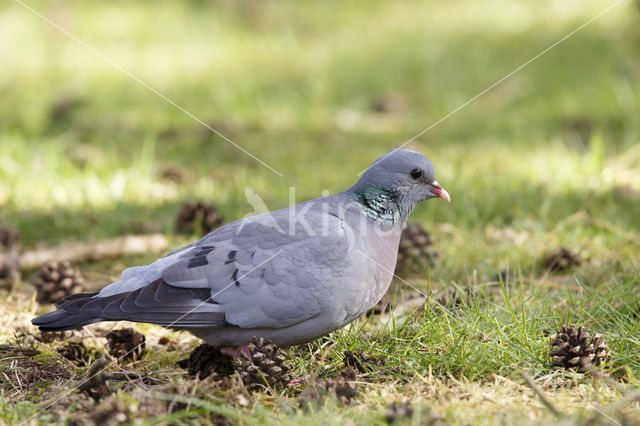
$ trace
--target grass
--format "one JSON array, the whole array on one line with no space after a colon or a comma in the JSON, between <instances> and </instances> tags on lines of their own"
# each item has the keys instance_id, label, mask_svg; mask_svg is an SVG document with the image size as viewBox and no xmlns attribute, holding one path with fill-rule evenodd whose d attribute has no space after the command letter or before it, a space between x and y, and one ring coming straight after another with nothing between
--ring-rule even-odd
<instances>
[{"instance_id":1,"label":"grass","mask_svg":"<svg viewBox=\"0 0 640 426\"><path fill-rule=\"evenodd\" d=\"M278 176L18 4L8 3L0 8L0 51L4 60L0 82L0 221L19 227L25 248L117 236L148 222L171 237L172 248L190 241L173 233L173 220L180 203L191 198L212 201L228 221L252 212L243 191L251 186L271 210L287 205L291 186L297 201L344 190L371 161L429 126L609 6L599 1L523 3L458 1L450 2L271 3L267 2L28 2L31 6L283 174ZM167 380L160 388L112 384L117 397L90 406L77 395L35 417L34 422L62 421L79 413L125 412L127 421L154 424L161 421L180 424L227 418L246 424L384 423L386 407L395 400L413 403L415 424L436 412L455 424L545 423L599 421L640 421L638 402L612 407L622 396L610 386L588 376L549 369L549 333L565 322L580 324L602 335L613 353L607 372L633 390L640 376L639 341L640 156L638 14L635 2L624 2L408 145L433 159L439 180L452 196L452 204L431 201L416 208L409 221L423 223L434 237L437 262L422 275L402 277L425 294L453 287L477 286L479 292L466 307L438 309L432 301L423 308L408 308L402 303L416 291L396 281L398 307L390 314L362 319L320 341L288 352L298 376L342 369L345 349L386 359L386 365L359 375L360 395L348 406L331 399L303 410L291 393L249 393L236 386L226 391L209 382L194 382L173 364L197 343L185 335L170 335L180 348L172 353L156 341L169 333L155 326L139 326L149 341L147 356L130 368ZM16 364L3 358L0 418L8 424L19 423L38 413L37 404L70 384L48 381L32 388L15 385ZM35 304L29 270L23 282L3 295L0 341L28 340L30 317L49 308ZM115 279L124 267L153 261L155 254L80 264L91 285L97 288ZM583 262L564 274L549 273L542 264L544 254L569 247ZM555 418L523 383L520 372L529 373L566 419ZM86 344L101 349L108 325L93 327ZM160 177L165 167L179 168L186 176L180 183ZM63 363L51 346L45 346L44 363ZM148 408L172 399L174 410ZM63 364L78 380L85 369ZM505 283L494 278L502 268L509 271ZM79 404L76 411L63 404Z\"/></svg>"}]
</instances>

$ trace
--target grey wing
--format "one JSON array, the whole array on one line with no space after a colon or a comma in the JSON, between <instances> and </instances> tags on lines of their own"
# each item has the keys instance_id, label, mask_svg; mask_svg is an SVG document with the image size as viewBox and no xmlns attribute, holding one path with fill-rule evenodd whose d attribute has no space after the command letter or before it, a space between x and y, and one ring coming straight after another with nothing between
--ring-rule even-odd
<instances>
[{"instance_id":1,"label":"grey wing","mask_svg":"<svg viewBox=\"0 0 640 426\"><path fill-rule=\"evenodd\" d=\"M310 235L303 229L295 228L295 235L289 235L287 219L279 220L234 222L205 237L199 241L176 251L147 266L130 268L123 273L122 280L106 287L90 301L71 300L61 303L60 308L66 310L81 310L95 318L139 321L179 327L211 327L234 326L245 328L278 328L293 325L318 315L333 296L332 283L344 276L344 262L348 249L347 239L341 221L335 217L322 235Z\"/></svg>"},{"instance_id":2,"label":"grey wing","mask_svg":"<svg viewBox=\"0 0 640 426\"><path fill-rule=\"evenodd\" d=\"M225 316L227 323L243 328L279 328L293 325L311 318L321 313L333 295L332 285L344 275L344 262L348 249L347 239L338 223L323 235L310 235L301 229L293 236L274 223L249 222L230 238L223 241L213 239L204 242L196 249L183 254L179 262L174 263L163 271L162 279L173 286L184 288L208 288L211 292L211 300Z\"/></svg>"}]
</instances>

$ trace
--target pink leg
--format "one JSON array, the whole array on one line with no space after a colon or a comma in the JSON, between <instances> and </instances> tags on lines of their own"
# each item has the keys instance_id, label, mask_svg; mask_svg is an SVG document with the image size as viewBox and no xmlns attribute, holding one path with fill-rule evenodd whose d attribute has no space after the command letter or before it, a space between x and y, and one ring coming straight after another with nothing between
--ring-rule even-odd
<instances>
[{"instance_id":1,"label":"pink leg","mask_svg":"<svg viewBox=\"0 0 640 426\"><path fill-rule=\"evenodd\" d=\"M293 379L287 383L290 385L295 385L299 384L304 383L305 379L304 376L300 376L300 377Z\"/></svg>"},{"instance_id":2,"label":"pink leg","mask_svg":"<svg viewBox=\"0 0 640 426\"><path fill-rule=\"evenodd\" d=\"M231 348L224 347L220 349L220 353L229 356L236 358L237 358L241 357L241 353L238 351Z\"/></svg>"},{"instance_id":3,"label":"pink leg","mask_svg":"<svg viewBox=\"0 0 640 426\"><path fill-rule=\"evenodd\" d=\"M240 350L246 355L249 361L253 362L253 359L248 347L249 346L245 344L245 345L240 346Z\"/></svg>"},{"instance_id":4,"label":"pink leg","mask_svg":"<svg viewBox=\"0 0 640 426\"><path fill-rule=\"evenodd\" d=\"M254 361L253 360L250 352L247 345L243 345L239 347L239 350L234 350L236 349L224 347L219 350L222 354L236 358L240 358L244 355L252 362Z\"/></svg>"}]
</instances>

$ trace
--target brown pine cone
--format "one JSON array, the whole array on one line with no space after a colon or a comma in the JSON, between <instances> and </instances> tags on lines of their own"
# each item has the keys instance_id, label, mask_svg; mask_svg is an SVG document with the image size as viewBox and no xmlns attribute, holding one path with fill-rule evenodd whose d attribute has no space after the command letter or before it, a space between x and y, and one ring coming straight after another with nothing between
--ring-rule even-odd
<instances>
[{"instance_id":1,"label":"brown pine cone","mask_svg":"<svg viewBox=\"0 0 640 426\"><path fill-rule=\"evenodd\" d=\"M82 365L89 365L91 361L91 354L85 345L81 342L68 342L67 344L61 347L57 348L57 352L62 356L67 359L78 363Z\"/></svg>"},{"instance_id":2,"label":"brown pine cone","mask_svg":"<svg viewBox=\"0 0 640 426\"><path fill-rule=\"evenodd\" d=\"M386 411L385 418L388 424L401 421L404 419L410 419L413 414L413 408L410 403L402 403L394 402L388 406Z\"/></svg>"},{"instance_id":3,"label":"brown pine cone","mask_svg":"<svg viewBox=\"0 0 640 426\"><path fill-rule=\"evenodd\" d=\"M333 378L328 378L323 380L318 383L318 389L337 399L343 404L346 405L350 404L353 399L358 393L358 387L356 383L348 380L341 376Z\"/></svg>"},{"instance_id":4,"label":"brown pine cone","mask_svg":"<svg viewBox=\"0 0 640 426\"><path fill-rule=\"evenodd\" d=\"M592 338L582 325L576 329L573 325L568 328L564 326L557 333L557 337L551 341L551 349L549 354L552 359L551 366L569 369L575 369L580 372L585 372L591 370L594 365L600 365L607 362L610 358L610 352L608 346L603 342L597 333Z\"/></svg>"},{"instance_id":5,"label":"brown pine cone","mask_svg":"<svg viewBox=\"0 0 640 426\"><path fill-rule=\"evenodd\" d=\"M389 406L387 408L385 418L388 424L411 424L416 423L416 419L413 419L414 414L414 410L411 404L407 402L403 403L394 402ZM422 407L421 415L416 424L432 426L442 426L450 424L442 414L434 411L429 407Z\"/></svg>"},{"instance_id":6,"label":"brown pine cone","mask_svg":"<svg viewBox=\"0 0 640 426\"><path fill-rule=\"evenodd\" d=\"M14 283L18 282L21 278L21 270L18 257L16 256L9 256L3 261L5 262L0 262L0 288L8 288L12 287Z\"/></svg>"},{"instance_id":7,"label":"brown pine cone","mask_svg":"<svg viewBox=\"0 0 640 426\"><path fill-rule=\"evenodd\" d=\"M407 103L405 97L401 93L397 92L388 92L380 95L374 99L371 104L371 108L374 112L378 113L387 114L399 114L404 112L407 108Z\"/></svg>"},{"instance_id":8,"label":"brown pine cone","mask_svg":"<svg viewBox=\"0 0 640 426\"><path fill-rule=\"evenodd\" d=\"M177 232L185 234L192 234L196 231L202 235L207 234L218 227L223 224L223 219L215 207L207 203L201 202L186 202L181 208L176 219L176 228Z\"/></svg>"},{"instance_id":9,"label":"brown pine cone","mask_svg":"<svg viewBox=\"0 0 640 426\"><path fill-rule=\"evenodd\" d=\"M18 253L20 248L21 242L21 237L20 232L16 229L10 226L6 225L0 225L0 253L4 252L7 253Z\"/></svg>"},{"instance_id":10,"label":"brown pine cone","mask_svg":"<svg viewBox=\"0 0 640 426\"><path fill-rule=\"evenodd\" d=\"M552 272L566 272L580 265L581 262L577 255L565 248L558 249L558 251L546 254L544 258L544 265L546 269Z\"/></svg>"},{"instance_id":11,"label":"brown pine cone","mask_svg":"<svg viewBox=\"0 0 640 426\"><path fill-rule=\"evenodd\" d=\"M408 276L423 275L428 266L433 265L436 255L435 251L432 248L433 241L430 235L421 224L416 223L409 225L403 230L400 241L396 266L396 274Z\"/></svg>"},{"instance_id":12,"label":"brown pine cone","mask_svg":"<svg viewBox=\"0 0 640 426\"><path fill-rule=\"evenodd\" d=\"M0 262L0 288L9 288L13 286L13 284L19 281L21 277L21 271L18 256L20 250L21 240L20 233L13 227L6 225L0 225L0 254L6 254L8 255L3 262Z\"/></svg>"},{"instance_id":13,"label":"brown pine cone","mask_svg":"<svg viewBox=\"0 0 640 426\"><path fill-rule=\"evenodd\" d=\"M38 277L35 284L37 291L37 300L41 303L54 303L67 296L84 292L84 280L79 270L73 267L69 262L65 261L59 262L54 261L43 264L38 272Z\"/></svg>"},{"instance_id":14,"label":"brown pine cone","mask_svg":"<svg viewBox=\"0 0 640 426\"><path fill-rule=\"evenodd\" d=\"M351 367L355 369L359 372L364 373L376 370L376 367L382 367L387 365L387 360L381 357L367 357L361 352L353 352L348 350L344 352L343 362L348 368Z\"/></svg>"},{"instance_id":15,"label":"brown pine cone","mask_svg":"<svg viewBox=\"0 0 640 426\"><path fill-rule=\"evenodd\" d=\"M189 358L179 361L178 364L181 368L187 369L190 376L195 376L202 379L213 375L216 380L231 376L234 371L234 359L228 355L222 354L218 348L205 344L201 344L190 353Z\"/></svg>"},{"instance_id":16,"label":"brown pine cone","mask_svg":"<svg viewBox=\"0 0 640 426\"><path fill-rule=\"evenodd\" d=\"M346 405L350 404L353 399L358 395L358 384L354 381L357 373L352 368L348 367L341 375L335 377L318 379L304 390L299 401L299 406L303 407L312 402L319 405L324 403L326 397L332 397L338 400L341 404Z\"/></svg>"},{"instance_id":17,"label":"brown pine cone","mask_svg":"<svg viewBox=\"0 0 640 426\"><path fill-rule=\"evenodd\" d=\"M251 359L244 353L238 368L242 380L245 386L249 387L268 386L274 388L285 388L291 379L289 373L291 366L286 360L285 352L268 339L254 337L252 342L248 346Z\"/></svg>"},{"instance_id":18,"label":"brown pine cone","mask_svg":"<svg viewBox=\"0 0 640 426\"><path fill-rule=\"evenodd\" d=\"M145 346L145 336L132 328L125 328L112 331L106 335L110 355L117 359L119 361L126 360L136 361L142 358L143 353Z\"/></svg>"},{"instance_id":19,"label":"brown pine cone","mask_svg":"<svg viewBox=\"0 0 640 426\"><path fill-rule=\"evenodd\" d=\"M41 331L40 336L40 337L36 339L43 343L44 343L48 344L58 340L64 340L65 335L65 331Z\"/></svg>"},{"instance_id":20,"label":"brown pine cone","mask_svg":"<svg viewBox=\"0 0 640 426\"><path fill-rule=\"evenodd\" d=\"M97 403L87 410L73 410L70 415L72 425L94 426L105 425L122 425L135 423L135 419L140 415L137 412L132 410L132 405L125 404L121 399L111 395L111 391L107 390L91 389L90 395Z\"/></svg>"},{"instance_id":21,"label":"brown pine cone","mask_svg":"<svg viewBox=\"0 0 640 426\"><path fill-rule=\"evenodd\" d=\"M161 168L157 171L157 175L160 179L176 183L180 183L184 182L187 173L184 169L174 165L166 165Z\"/></svg>"}]
</instances>

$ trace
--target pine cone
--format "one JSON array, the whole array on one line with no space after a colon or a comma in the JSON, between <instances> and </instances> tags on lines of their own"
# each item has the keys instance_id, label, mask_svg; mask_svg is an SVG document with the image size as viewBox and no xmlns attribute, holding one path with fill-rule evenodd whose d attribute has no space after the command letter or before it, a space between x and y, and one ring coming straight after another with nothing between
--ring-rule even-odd
<instances>
[{"instance_id":1,"label":"pine cone","mask_svg":"<svg viewBox=\"0 0 640 426\"><path fill-rule=\"evenodd\" d=\"M180 183L184 182L186 175L185 170L177 166L171 165L166 165L158 170L157 175L160 179L176 183Z\"/></svg>"},{"instance_id":2,"label":"pine cone","mask_svg":"<svg viewBox=\"0 0 640 426\"><path fill-rule=\"evenodd\" d=\"M378 113L393 114L398 114L402 113L406 110L407 106L406 100L402 94L397 92L392 92L383 94L374 99L371 104L371 108L374 112Z\"/></svg>"},{"instance_id":3,"label":"pine cone","mask_svg":"<svg viewBox=\"0 0 640 426\"><path fill-rule=\"evenodd\" d=\"M558 329L556 338L551 341L551 349L549 354L552 359L552 366L568 369L575 369L580 372L585 372L591 370L593 365L600 365L608 361L610 357L610 352L607 345L603 342L598 334L595 335L591 338L582 325L576 329L573 325L567 328L564 325L560 331Z\"/></svg>"},{"instance_id":4,"label":"pine cone","mask_svg":"<svg viewBox=\"0 0 640 426\"><path fill-rule=\"evenodd\" d=\"M305 400L303 399L302 404L306 403L310 399L318 402L322 402L326 396L330 396L338 400L341 404L346 405L350 404L354 398L358 395L358 384L352 380L356 377L351 378L340 375L336 377L318 380L315 384L315 388L311 392ZM352 369L351 372L355 374Z\"/></svg>"},{"instance_id":5,"label":"pine cone","mask_svg":"<svg viewBox=\"0 0 640 426\"><path fill-rule=\"evenodd\" d=\"M203 379L213 374L215 379L224 378L232 375L234 371L233 358L227 355L221 353L219 349L206 344L202 344L191 352L189 358L178 362L179 366L188 370L189 375L198 377L199 379Z\"/></svg>"},{"instance_id":6,"label":"pine cone","mask_svg":"<svg viewBox=\"0 0 640 426\"><path fill-rule=\"evenodd\" d=\"M416 421L412 419L414 414L414 410L410 403L400 403L394 402L389 406L387 408L385 418L388 424L412 424ZM442 414L433 411L430 407L422 407L421 415L417 422L417 424L428 426L442 426L450 424Z\"/></svg>"},{"instance_id":7,"label":"pine cone","mask_svg":"<svg viewBox=\"0 0 640 426\"><path fill-rule=\"evenodd\" d=\"M18 256L9 256L5 258L4 262L0 262L0 288L9 288L13 286L13 284L19 281L21 277L21 271Z\"/></svg>"},{"instance_id":8,"label":"pine cone","mask_svg":"<svg viewBox=\"0 0 640 426\"><path fill-rule=\"evenodd\" d=\"M0 225L0 252L13 253L19 252L21 241L21 236L18 230L12 227L5 225Z\"/></svg>"},{"instance_id":9,"label":"pine cone","mask_svg":"<svg viewBox=\"0 0 640 426\"><path fill-rule=\"evenodd\" d=\"M192 234L197 231L203 235L208 233L220 226L224 222L216 208L209 204L202 202L187 202L181 208L176 219L176 229L178 233Z\"/></svg>"},{"instance_id":10,"label":"pine cone","mask_svg":"<svg viewBox=\"0 0 640 426\"><path fill-rule=\"evenodd\" d=\"M432 265L437 255L431 248L433 241L430 235L421 224L418 223L409 225L403 230L400 241L396 267L396 274L413 275L421 275L429 265Z\"/></svg>"},{"instance_id":11,"label":"pine cone","mask_svg":"<svg viewBox=\"0 0 640 426\"><path fill-rule=\"evenodd\" d=\"M238 368L242 380L245 386L250 388L267 385L273 388L284 388L291 380L289 373L291 366L286 360L285 352L268 339L254 337L252 342L247 346L252 359L250 360L245 353Z\"/></svg>"},{"instance_id":12,"label":"pine cone","mask_svg":"<svg viewBox=\"0 0 640 426\"><path fill-rule=\"evenodd\" d=\"M41 331L40 336L40 337L36 339L43 343L49 344L52 343L57 340L64 340L65 335L65 331Z\"/></svg>"},{"instance_id":13,"label":"pine cone","mask_svg":"<svg viewBox=\"0 0 640 426\"><path fill-rule=\"evenodd\" d=\"M57 348L57 352L62 356L67 359L78 363L82 365L89 365L91 361L91 354L85 345L81 342L70 342L65 345L61 347Z\"/></svg>"},{"instance_id":14,"label":"pine cone","mask_svg":"<svg viewBox=\"0 0 640 426\"><path fill-rule=\"evenodd\" d=\"M386 359L379 357L367 357L361 352L353 352L348 350L344 352L343 362L348 368L352 367L361 373L364 373L372 371L376 369L375 367L382 367L387 365Z\"/></svg>"},{"instance_id":15,"label":"pine cone","mask_svg":"<svg viewBox=\"0 0 640 426\"><path fill-rule=\"evenodd\" d=\"M552 272L565 272L570 270L575 267L580 265L581 263L580 259L574 253L567 249L562 248L556 252L546 254L544 260L544 265L546 269Z\"/></svg>"},{"instance_id":16,"label":"pine cone","mask_svg":"<svg viewBox=\"0 0 640 426\"><path fill-rule=\"evenodd\" d=\"M324 379L318 383L318 389L339 400L342 404L346 405L350 404L353 399L358 393L358 387L356 383L348 380L341 376L340 377Z\"/></svg>"},{"instance_id":17,"label":"pine cone","mask_svg":"<svg viewBox=\"0 0 640 426\"><path fill-rule=\"evenodd\" d=\"M21 237L19 232L15 228L5 225L0 225L0 253L8 254L4 261L0 263L0 288L9 288L21 278L21 273L18 255L20 248Z\"/></svg>"},{"instance_id":18,"label":"pine cone","mask_svg":"<svg viewBox=\"0 0 640 426\"><path fill-rule=\"evenodd\" d=\"M145 336L132 328L125 328L112 331L106 335L110 355L119 360L129 360L136 361L142 358L143 353L145 346Z\"/></svg>"},{"instance_id":19,"label":"pine cone","mask_svg":"<svg viewBox=\"0 0 640 426\"><path fill-rule=\"evenodd\" d=\"M67 261L58 262L52 261L42 265L38 273L38 278L35 284L37 291L37 300L41 303L54 303L67 296L84 292L84 280L79 270L75 268Z\"/></svg>"},{"instance_id":20,"label":"pine cone","mask_svg":"<svg viewBox=\"0 0 640 426\"><path fill-rule=\"evenodd\" d=\"M131 409L132 405L127 405L120 399L115 396L111 396L110 393L105 392L97 398L91 395L96 401L100 403L88 410L77 414L73 413L73 417L77 420L74 424L79 425L94 426L103 425L118 425L129 424L137 417L137 413Z\"/></svg>"},{"instance_id":21,"label":"pine cone","mask_svg":"<svg viewBox=\"0 0 640 426\"><path fill-rule=\"evenodd\" d=\"M400 421L404 419L411 418L413 414L413 409L410 403L402 403L394 402L389 406L388 406L386 411L385 418L388 424L391 424L397 421Z\"/></svg>"}]
</instances>

